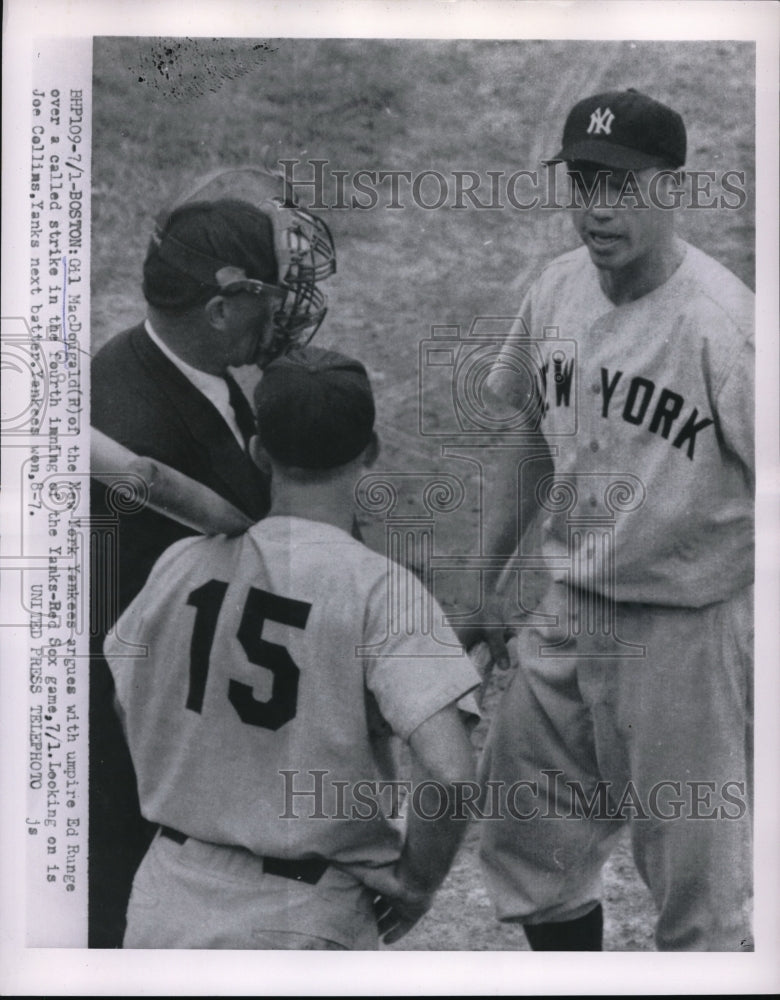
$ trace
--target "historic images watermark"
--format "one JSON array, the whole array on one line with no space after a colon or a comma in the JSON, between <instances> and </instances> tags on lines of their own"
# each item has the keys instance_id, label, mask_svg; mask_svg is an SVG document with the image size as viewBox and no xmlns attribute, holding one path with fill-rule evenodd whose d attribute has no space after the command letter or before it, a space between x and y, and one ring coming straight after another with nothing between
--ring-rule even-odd
<instances>
[{"instance_id":1,"label":"historic images watermark","mask_svg":"<svg viewBox=\"0 0 780 1000\"><path fill-rule=\"evenodd\" d=\"M612 656L644 658L645 647L618 634L614 602L609 585L614 576L615 535L621 520L632 517L646 502L646 489L640 477L610 466L598 471L538 475L538 463L546 451L540 440L540 429L556 448L580 433L580 396L577 340L562 338L556 326L531 331L516 317L483 315L466 324L435 324L420 342L418 362L418 431L420 439L440 448L443 457L465 461L478 484L476 541L464 552L446 551L447 520L469 497L468 484L462 473L369 473L357 484L357 508L384 521L390 566L387 637L411 625L435 638L445 656L453 649L437 637L431 598L421 602L417 622L408 621L407 578L394 567L400 562L429 584L439 574L469 575L478 591L470 607L448 607L447 616L453 626L504 629L510 619L514 628L544 628L540 656ZM553 565L537 551L519 551L507 556L486 554L484 540L486 513L497 503L514 509L522 522L524 510L565 520L567 549ZM569 609L531 608L523 604L525 585L553 567L571 582ZM479 611L488 603L487 579L496 572L503 573L504 591L514 603L509 620L485 622ZM634 408L648 414L667 412L664 394L636 380L629 390L627 419L638 422ZM514 464L515 500L493 494L492 468L498 463ZM381 644L360 654L382 656L387 646ZM678 438L680 448L692 433L683 427ZM616 377L607 372L602 376L613 390ZM597 600L590 596L594 582L600 584ZM528 525L518 523L518 539ZM402 609L407 617L394 616L394 609ZM555 409L554 424L545 418ZM605 406L609 405L609 391L604 391ZM660 396L652 407L651 394Z\"/></svg>"},{"instance_id":2,"label":"historic images watermark","mask_svg":"<svg viewBox=\"0 0 780 1000\"><path fill-rule=\"evenodd\" d=\"M415 783L409 780L340 780L323 769L296 770L280 770L284 806L279 818L286 819L373 821L380 818L397 819L410 811L423 820L437 821L446 817L457 820L544 820L663 821L689 820L694 821L739 820L749 814L745 781L729 781L660 779L645 789L630 780L621 785L604 779L586 786L581 781L562 780L563 770L541 770L539 780L495 781L460 781L447 785L432 779Z\"/></svg>"},{"instance_id":3,"label":"historic images watermark","mask_svg":"<svg viewBox=\"0 0 780 1000\"><path fill-rule=\"evenodd\" d=\"M547 166L540 169L497 170L367 169L347 170L332 166L328 159L311 158L306 160L279 159L278 163L291 195L303 209L315 210L399 210L409 207L427 210L451 209L460 210L551 210L587 208L633 208L742 210L748 200L745 171L735 169L719 170L592 171L574 169L561 174Z\"/></svg>"}]
</instances>

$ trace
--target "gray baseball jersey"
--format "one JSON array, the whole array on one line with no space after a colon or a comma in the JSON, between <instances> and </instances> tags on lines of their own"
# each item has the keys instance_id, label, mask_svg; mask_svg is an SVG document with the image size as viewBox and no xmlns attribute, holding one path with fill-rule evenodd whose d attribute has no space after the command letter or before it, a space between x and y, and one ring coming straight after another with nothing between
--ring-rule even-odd
<instances>
[{"instance_id":1,"label":"gray baseball jersey","mask_svg":"<svg viewBox=\"0 0 780 1000\"><path fill-rule=\"evenodd\" d=\"M615 306L604 294L585 246L551 261L529 291L489 382L502 402L527 411L530 392L541 398L540 428L552 447L556 481L589 491L600 475L603 484L624 480L636 499L621 510L621 498L605 513L614 525L614 580L604 565L604 551L589 551L588 588L600 593L611 589L617 600L699 607L730 596L753 580L754 390L753 294L729 270L687 243L679 269L660 287L632 302ZM569 511L546 512L544 553L563 562L570 552ZM517 348L527 353L530 342L539 364L538 385L529 388L528 366L517 365ZM595 514L604 497L596 491L571 499Z\"/></svg>"},{"instance_id":2,"label":"gray baseball jersey","mask_svg":"<svg viewBox=\"0 0 780 1000\"><path fill-rule=\"evenodd\" d=\"M477 686L480 680L432 598L415 577L373 552L334 525L278 515L265 519L238 538L187 539L170 548L156 565L143 591L127 609L105 646L137 775L142 813L148 819L208 843L241 846L256 854L285 858L321 857L355 868L391 863L399 857L404 829L377 787L395 776L387 740L391 733L406 739L421 723ZM138 656L125 658L126 642L139 644ZM435 636L423 623L436 621ZM471 696L463 706L476 709Z\"/></svg>"},{"instance_id":3,"label":"gray baseball jersey","mask_svg":"<svg viewBox=\"0 0 780 1000\"><path fill-rule=\"evenodd\" d=\"M661 286L633 301L615 306L604 294L586 247L553 260L530 290L491 377L495 393L523 417L534 417L550 445L555 473L537 494L546 514L540 542L551 569L536 600L545 618L518 628L518 670L500 705L483 753L479 777L500 787L542 788L542 775L560 775L561 801L540 794L536 812L523 808L522 822L483 823L481 853L485 876L500 918L531 924L574 920L601 901L600 871L623 822L630 820L634 858L659 907L655 941L662 950L740 950L749 942L752 637L754 364L752 294L736 277L706 255L687 244L681 265ZM591 794L605 788L604 808L595 813L561 805L573 787ZM704 778L718 805L706 815L721 822L687 822L700 817L695 793ZM653 796L670 787L680 791L681 822L675 824ZM645 803L642 812L620 809L629 788ZM734 789L741 795L736 812L728 810L726 797ZM567 820L550 823L551 802Z\"/></svg>"}]
</instances>

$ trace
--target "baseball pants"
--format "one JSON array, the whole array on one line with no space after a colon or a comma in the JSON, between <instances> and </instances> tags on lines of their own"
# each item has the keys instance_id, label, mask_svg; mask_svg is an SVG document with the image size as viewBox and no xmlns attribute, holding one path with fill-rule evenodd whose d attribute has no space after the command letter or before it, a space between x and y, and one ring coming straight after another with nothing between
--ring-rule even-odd
<instances>
[{"instance_id":1,"label":"baseball pants","mask_svg":"<svg viewBox=\"0 0 780 1000\"><path fill-rule=\"evenodd\" d=\"M750 909L752 894L752 660L753 600L752 587L725 601L698 609L616 603L611 634L582 628L583 594L551 582L538 610L555 615L556 626L520 628L517 640L520 666L503 698L484 749L479 776L484 785L481 855L486 881L501 920L533 924L577 919L601 900L600 873L620 830L628 823L635 862L657 908L656 943L659 950L751 950Z\"/></svg>"},{"instance_id":2,"label":"baseball pants","mask_svg":"<svg viewBox=\"0 0 780 1000\"><path fill-rule=\"evenodd\" d=\"M158 833L136 874L128 908L124 948L233 949L374 950L379 947L371 893L356 878L329 864L314 885L299 878L270 873L261 859L244 849L210 844L186 837L181 842Z\"/></svg>"}]
</instances>

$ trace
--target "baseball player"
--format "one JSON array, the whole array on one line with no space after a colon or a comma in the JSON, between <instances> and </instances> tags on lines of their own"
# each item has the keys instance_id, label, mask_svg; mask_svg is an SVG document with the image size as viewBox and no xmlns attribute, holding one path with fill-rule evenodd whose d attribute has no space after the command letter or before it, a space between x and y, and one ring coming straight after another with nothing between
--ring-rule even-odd
<instances>
[{"instance_id":1,"label":"baseball player","mask_svg":"<svg viewBox=\"0 0 780 1000\"><path fill-rule=\"evenodd\" d=\"M504 508L489 512L489 551L506 554L517 544L515 511L535 507L545 571L512 571L524 617L508 647L519 667L495 718L481 764L481 777L503 787L502 821L482 824L481 858L500 920L521 922L533 950L599 950L602 946L601 869L618 834L628 822L635 863L657 906L656 944L659 950L737 950L750 948L751 844L754 346L752 294L730 271L676 235L674 205L686 153L686 130L679 114L646 95L631 90L598 94L576 103L566 120L562 147L549 166L564 163L574 190L573 222L583 246L552 261L531 287L489 382L500 413L537 411L547 457L504 464ZM517 359L532 343L542 358L537 379ZM491 644L501 653L496 629Z\"/></svg>"},{"instance_id":2,"label":"baseball player","mask_svg":"<svg viewBox=\"0 0 780 1000\"><path fill-rule=\"evenodd\" d=\"M260 443L272 462L272 505L268 516L239 537L186 539L171 547L157 563L145 587L120 619L119 633L148 652L128 658L111 637L105 647L139 785L142 812L160 828L133 882L124 946L136 948L373 948L399 939L423 915L452 861L466 824L443 798L455 782L473 779L472 753L462 712L476 711L471 693L480 680L468 659L439 644L421 625L423 604L431 598L411 575L403 574L398 594L390 587L388 561L351 536L353 485L376 451L373 397L363 365L333 352L308 347L269 364L256 391ZM381 799L400 777L392 758L397 737L410 744L413 766L405 827L400 803Z\"/></svg>"},{"instance_id":3,"label":"baseball player","mask_svg":"<svg viewBox=\"0 0 780 1000\"><path fill-rule=\"evenodd\" d=\"M325 315L326 303L319 284L335 270L335 249L324 221L295 206L286 195L281 179L263 170L244 168L210 174L158 215L143 266L143 291L147 304L146 320L110 339L96 354L91 365L91 425L137 455L160 462L200 483L256 522L269 507L269 470L253 463L246 447L255 427L250 404L230 370L239 366L261 368L290 345L313 335ZM90 508L95 526L110 526L115 535L94 541L92 632L94 639L90 687L90 822L89 939L90 947L121 947L131 881L153 831L141 821L132 770L119 726L112 713L113 689L109 669L99 657L103 638L142 586L157 558L174 542L193 533L193 529L148 506L134 510L114 501L112 490L94 484Z\"/></svg>"}]
</instances>

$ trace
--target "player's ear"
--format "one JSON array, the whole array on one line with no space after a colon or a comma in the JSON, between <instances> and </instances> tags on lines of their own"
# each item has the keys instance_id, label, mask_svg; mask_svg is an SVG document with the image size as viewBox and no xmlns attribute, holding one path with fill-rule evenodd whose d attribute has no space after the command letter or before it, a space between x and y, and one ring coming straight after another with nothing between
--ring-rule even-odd
<instances>
[{"instance_id":1,"label":"player's ear","mask_svg":"<svg viewBox=\"0 0 780 1000\"><path fill-rule=\"evenodd\" d=\"M362 453L360 457L361 464L367 468L369 468L375 464L380 454L380 444L379 439L375 431L374 431L368 444Z\"/></svg>"},{"instance_id":2,"label":"player's ear","mask_svg":"<svg viewBox=\"0 0 780 1000\"><path fill-rule=\"evenodd\" d=\"M248 450L253 462L260 470L269 474L271 473L271 461L269 455L262 445L258 435L253 435L250 439L248 446Z\"/></svg>"}]
</instances>

